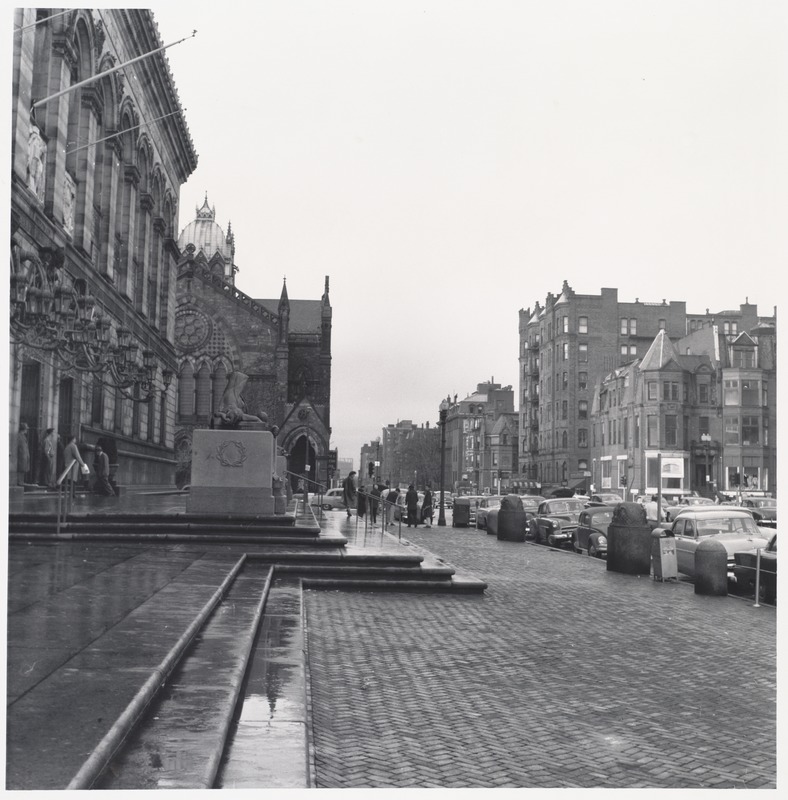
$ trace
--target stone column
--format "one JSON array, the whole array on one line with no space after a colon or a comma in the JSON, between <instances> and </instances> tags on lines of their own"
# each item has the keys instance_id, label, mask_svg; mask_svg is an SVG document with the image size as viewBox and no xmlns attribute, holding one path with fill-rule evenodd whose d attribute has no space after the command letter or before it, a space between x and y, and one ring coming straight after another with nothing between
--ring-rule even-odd
<instances>
[{"instance_id":1,"label":"stone column","mask_svg":"<svg viewBox=\"0 0 788 800\"><path fill-rule=\"evenodd\" d=\"M101 208L103 213L101 221L99 247L100 245L101 258L98 268L100 273L112 281L116 281L115 269L116 251L116 242L115 231L117 227L117 216L120 211L118 207L118 179L122 147L120 142L116 137L102 144L101 197Z\"/></svg>"},{"instance_id":2,"label":"stone column","mask_svg":"<svg viewBox=\"0 0 788 800\"><path fill-rule=\"evenodd\" d=\"M83 146L96 141L98 137L98 118L100 114L100 101L97 90L91 85L79 90L81 96L79 113L78 138L76 142L69 143L67 149L72 151L80 147L74 155L76 159L76 173L77 183L74 234L74 244L91 256L93 252L95 168L97 145L91 144L87 147Z\"/></svg>"},{"instance_id":3,"label":"stone column","mask_svg":"<svg viewBox=\"0 0 788 800\"><path fill-rule=\"evenodd\" d=\"M134 302L137 309L145 316L149 316L148 295L148 283L150 268L151 214L153 206L153 198L148 192L141 192L139 198L140 215L137 226L137 266L138 270Z\"/></svg>"}]
</instances>

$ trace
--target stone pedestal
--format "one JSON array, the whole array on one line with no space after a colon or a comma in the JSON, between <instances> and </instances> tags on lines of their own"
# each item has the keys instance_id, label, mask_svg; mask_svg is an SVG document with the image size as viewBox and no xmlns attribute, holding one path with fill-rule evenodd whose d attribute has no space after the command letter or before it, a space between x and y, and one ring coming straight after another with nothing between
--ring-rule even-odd
<instances>
[{"instance_id":1,"label":"stone pedestal","mask_svg":"<svg viewBox=\"0 0 788 800\"><path fill-rule=\"evenodd\" d=\"M286 474L287 466L287 457L280 455L275 455L275 471L280 479L280 490L274 494L275 510L275 514L286 514L288 499L286 495L285 485L288 479Z\"/></svg>"},{"instance_id":2,"label":"stone pedestal","mask_svg":"<svg viewBox=\"0 0 788 800\"><path fill-rule=\"evenodd\" d=\"M194 430L192 444L192 461L190 491L186 508L187 513L247 516L273 515L275 510L272 489L275 453L274 438L270 431L254 430Z\"/></svg>"}]
</instances>

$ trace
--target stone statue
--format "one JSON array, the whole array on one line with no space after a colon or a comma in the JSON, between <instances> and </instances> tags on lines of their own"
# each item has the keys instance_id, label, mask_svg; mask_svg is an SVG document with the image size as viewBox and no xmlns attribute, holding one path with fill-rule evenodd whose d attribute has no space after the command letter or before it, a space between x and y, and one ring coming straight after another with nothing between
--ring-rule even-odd
<instances>
[{"instance_id":1,"label":"stone statue","mask_svg":"<svg viewBox=\"0 0 788 800\"><path fill-rule=\"evenodd\" d=\"M249 429L268 430L267 417L263 412L260 417L245 413L245 403L241 393L248 380L248 376L242 372L234 371L228 377L228 381L221 399L219 411L214 414L211 421L211 428L215 427L227 429Z\"/></svg>"}]
</instances>

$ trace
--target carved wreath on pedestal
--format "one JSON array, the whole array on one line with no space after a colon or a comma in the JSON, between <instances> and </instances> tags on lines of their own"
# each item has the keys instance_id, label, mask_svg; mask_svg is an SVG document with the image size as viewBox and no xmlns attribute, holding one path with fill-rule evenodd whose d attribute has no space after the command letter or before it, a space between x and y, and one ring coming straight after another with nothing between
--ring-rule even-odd
<instances>
[{"instance_id":1,"label":"carved wreath on pedestal","mask_svg":"<svg viewBox=\"0 0 788 800\"><path fill-rule=\"evenodd\" d=\"M247 452L245 447L241 441L233 440L224 440L217 447L217 459L222 466L229 467L241 467L247 458Z\"/></svg>"}]
</instances>

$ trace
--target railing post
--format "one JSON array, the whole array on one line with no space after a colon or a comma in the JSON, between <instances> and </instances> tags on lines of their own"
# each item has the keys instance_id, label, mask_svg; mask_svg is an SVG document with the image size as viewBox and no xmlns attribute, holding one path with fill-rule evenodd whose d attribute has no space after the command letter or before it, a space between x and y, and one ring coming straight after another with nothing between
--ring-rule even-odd
<instances>
[{"instance_id":1,"label":"railing post","mask_svg":"<svg viewBox=\"0 0 788 800\"><path fill-rule=\"evenodd\" d=\"M758 546L756 556L756 568L755 591L755 602L754 607L760 607L759 603L760 589L759 585L760 583L760 570L761 552L761 548Z\"/></svg>"}]
</instances>

